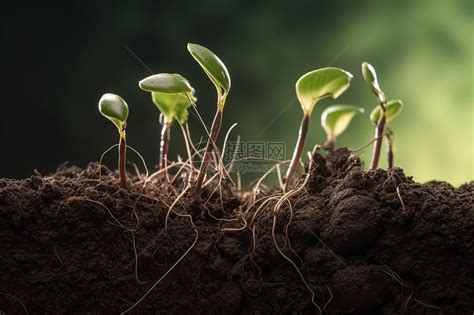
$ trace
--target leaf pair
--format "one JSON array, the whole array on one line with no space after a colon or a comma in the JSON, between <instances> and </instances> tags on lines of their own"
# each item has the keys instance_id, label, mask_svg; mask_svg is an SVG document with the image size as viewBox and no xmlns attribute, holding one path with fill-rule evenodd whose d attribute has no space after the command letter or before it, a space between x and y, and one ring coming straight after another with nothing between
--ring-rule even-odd
<instances>
[{"instance_id":1,"label":"leaf pair","mask_svg":"<svg viewBox=\"0 0 474 315\"><path fill-rule=\"evenodd\" d=\"M367 84L371 90L379 99L385 109L385 113L386 121L388 122L394 119L400 112L403 106L402 100L392 100L387 102L385 94L382 90L378 81L376 72L373 66L366 62L362 62L362 73L365 80ZM382 109L381 106L378 106L371 112L370 117L372 123L377 124L381 114Z\"/></svg>"},{"instance_id":2,"label":"leaf pair","mask_svg":"<svg viewBox=\"0 0 474 315\"><path fill-rule=\"evenodd\" d=\"M390 122L392 120L397 116L398 116L401 111L403 106L403 102L400 100L391 100L385 104L385 112L386 122ZM380 106L376 106L372 111L370 115L370 119L372 123L376 125L380 117L382 111Z\"/></svg>"},{"instance_id":3,"label":"leaf pair","mask_svg":"<svg viewBox=\"0 0 474 315\"><path fill-rule=\"evenodd\" d=\"M188 118L188 109L195 100L194 93L194 89L190 84L188 80L179 74L161 73L147 77L139 82L139 87L145 91L151 92L153 102L164 115L167 123L171 123L175 118L181 123L185 123Z\"/></svg>"}]
</instances>

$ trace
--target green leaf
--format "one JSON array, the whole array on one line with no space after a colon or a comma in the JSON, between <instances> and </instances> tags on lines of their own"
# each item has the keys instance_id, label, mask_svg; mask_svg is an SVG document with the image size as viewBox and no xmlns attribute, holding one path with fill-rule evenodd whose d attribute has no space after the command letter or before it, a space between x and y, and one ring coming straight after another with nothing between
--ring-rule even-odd
<instances>
[{"instance_id":1,"label":"green leaf","mask_svg":"<svg viewBox=\"0 0 474 315\"><path fill-rule=\"evenodd\" d=\"M185 93L189 93L193 94L194 90L187 79L180 74L160 73L148 77L140 81L139 82L139 87L143 90L151 92L172 93L170 94Z\"/></svg>"},{"instance_id":2,"label":"green leaf","mask_svg":"<svg viewBox=\"0 0 474 315\"><path fill-rule=\"evenodd\" d=\"M362 62L362 73L365 80L367 84L372 91L375 95L380 97L381 95L384 96L384 94L380 87L374 67L370 64L366 62Z\"/></svg>"},{"instance_id":3,"label":"green leaf","mask_svg":"<svg viewBox=\"0 0 474 315\"><path fill-rule=\"evenodd\" d=\"M211 51L205 47L197 44L188 43L187 48L192 56L199 64L205 72L216 87L218 95L219 101L219 106L224 106L225 100L230 90L231 84L231 80L227 69L223 62Z\"/></svg>"},{"instance_id":4,"label":"green leaf","mask_svg":"<svg viewBox=\"0 0 474 315\"><path fill-rule=\"evenodd\" d=\"M321 118L321 124L328 136L328 138L334 139L338 136L343 132L344 132L355 115L359 113L363 113L366 111L364 109L351 105L334 105L326 108L323 112Z\"/></svg>"},{"instance_id":5,"label":"green leaf","mask_svg":"<svg viewBox=\"0 0 474 315\"><path fill-rule=\"evenodd\" d=\"M403 104L401 100L391 100L385 105L386 113L385 111L386 118L386 122L388 122L394 119L400 113L403 106ZM372 111L370 115L370 118L373 124L377 124L378 120L379 120L381 111L381 107L377 105Z\"/></svg>"},{"instance_id":6,"label":"green leaf","mask_svg":"<svg viewBox=\"0 0 474 315\"><path fill-rule=\"evenodd\" d=\"M315 105L322 98L330 96L335 99L341 95L349 86L352 78L351 74L339 68L328 67L312 71L307 73L301 77L299 79L296 83L296 93L305 115L310 116Z\"/></svg>"},{"instance_id":7,"label":"green leaf","mask_svg":"<svg viewBox=\"0 0 474 315\"><path fill-rule=\"evenodd\" d=\"M125 127L127 118L128 118L129 111L127 103L118 95L110 93L105 93L101 98L98 105L100 113L104 116L110 120L116 125L120 133Z\"/></svg>"},{"instance_id":8,"label":"green leaf","mask_svg":"<svg viewBox=\"0 0 474 315\"><path fill-rule=\"evenodd\" d=\"M182 93L178 94L172 94L156 92L152 92L152 98L153 102L163 114L165 116L167 123L171 123L175 117L180 123L186 123L188 116L188 109L192 103L188 97Z\"/></svg>"}]
</instances>

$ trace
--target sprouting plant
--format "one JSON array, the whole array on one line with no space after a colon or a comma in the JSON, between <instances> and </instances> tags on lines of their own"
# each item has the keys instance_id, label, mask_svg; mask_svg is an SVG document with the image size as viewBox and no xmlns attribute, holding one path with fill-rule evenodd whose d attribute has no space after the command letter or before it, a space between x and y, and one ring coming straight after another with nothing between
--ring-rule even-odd
<instances>
[{"instance_id":1,"label":"sprouting plant","mask_svg":"<svg viewBox=\"0 0 474 315\"><path fill-rule=\"evenodd\" d=\"M403 105L402 100L391 100L386 103L385 108L385 114L386 124L395 118L401 112ZM393 154L393 132L387 127L384 134L387 141L387 163L389 169L393 167L394 163L393 164L394 159ZM381 112L381 107L377 105L370 114L370 118L373 124L376 125L380 118Z\"/></svg>"},{"instance_id":2,"label":"sprouting plant","mask_svg":"<svg viewBox=\"0 0 474 315\"><path fill-rule=\"evenodd\" d=\"M197 44L190 43L186 46L192 56L199 64L216 88L217 92L217 111L212 124L207 145L196 181L195 190L198 194L201 190L206 172L212 152L215 151L215 145L222 122L223 111L227 97L229 93L231 85L231 80L227 69L223 62L211 51L205 47Z\"/></svg>"},{"instance_id":3,"label":"sprouting plant","mask_svg":"<svg viewBox=\"0 0 474 315\"><path fill-rule=\"evenodd\" d=\"M187 79L179 74L161 73L147 77L139 82L139 87L143 90L151 92L152 100L161 113L160 117L160 121L163 126L161 131L160 152L159 169L165 169L164 173L165 180L169 182L168 173L166 170L167 164L167 158L170 139L170 129L175 119L181 124L187 123L188 115L188 109L196 99L194 96L194 90Z\"/></svg>"},{"instance_id":4,"label":"sprouting plant","mask_svg":"<svg viewBox=\"0 0 474 315\"><path fill-rule=\"evenodd\" d=\"M387 105L388 107L387 99L379 84L375 70L372 65L366 62L362 63L362 64L362 73L365 80L372 92L377 96L379 103L375 110L372 112L371 117L372 121L375 121L376 127L374 141L375 140L370 169L376 169L380 158L381 149L384 133L389 140L389 148L388 152L389 156L389 168L393 163L393 154L391 150L392 132L385 134L385 126L389 115ZM395 110L397 114L401 107L401 101L391 101L391 111ZM400 106L394 104L399 103ZM393 114L389 114L394 118Z\"/></svg>"},{"instance_id":5,"label":"sprouting plant","mask_svg":"<svg viewBox=\"0 0 474 315\"><path fill-rule=\"evenodd\" d=\"M118 165L119 173L121 184L123 188L127 188L127 182L125 166L126 160L126 121L128 117L129 111L127 103L119 96L115 94L109 93L105 93L101 98L98 105L100 113L111 121L117 127L120 136L119 143L119 152Z\"/></svg>"},{"instance_id":6,"label":"sprouting plant","mask_svg":"<svg viewBox=\"0 0 474 315\"><path fill-rule=\"evenodd\" d=\"M300 126L298 139L285 179L284 189L286 192L296 167L300 160L309 125L309 119L316 103L322 98L330 96L335 99L341 95L349 86L352 78L351 74L341 69L332 67L328 67L312 71L305 74L296 82L296 91L297 97L303 110L303 118Z\"/></svg>"},{"instance_id":7,"label":"sprouting plant","mask_svg":"<svg viewBox=\"0 0 474 315\"><path fill-rule=\"evenodd\" d=\"M323 146L326 150L332 151L334 148L336 139L348 126L355 115L359 113L363 113L366 111L364 109L351 105L334 105L326 108L323 112L321 118L321 124L326 133L327 137L326 141Z\"/></svg>"}]
</instances>

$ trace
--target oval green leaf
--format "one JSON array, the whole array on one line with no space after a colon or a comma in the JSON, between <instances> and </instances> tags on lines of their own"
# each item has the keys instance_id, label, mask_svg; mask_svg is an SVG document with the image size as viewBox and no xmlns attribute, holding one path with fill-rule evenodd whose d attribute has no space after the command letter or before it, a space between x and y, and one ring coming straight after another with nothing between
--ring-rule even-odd
<instances>
[{"instance_id":1,"label":"oval green leaf","mask_svg":"<svg viewBox=\"0 0 474 315\"><path fill-rule=\"evenodd\" d=\"M188 109L192 103L188 96L182 93L178 94L172 94L156 92L152 92L152 98L153 102L163 114L165 116L168 123L171 123L175 117L181 124L186 123L188 116Z\"/></svg>"},{"instance_id":2,"label":"oval green leaf","mask_svg":"<svg viewBox=\"0 0 474 315\"><path fill-rule=\"evenodd\" d=\"M296 94L306 116L310 116L315 105L322 98L330 96L335 99L341 95L349 86L352 78L351 74L341 69L332 67L327 67L309 72L302 76L296 83Z\"/></svg>"},{"instance_id":3,"label":"oval green leaf","mask_svg":"<svg viewBox=\"0 0 474 315\"><path fill-rule=\"evenodd\" d=\"M401 111L403 106L403 102L400 100L390 100L385 106L386 112L386 122L388 122L392 120L397 116L398 116ZM372 111L370 115L370 118L373 124L377 124L378 120L379 120L381 111L381 107L377 105Z\"/></svg>"},{"instance_id":4,"label":"oval green leaf","mask_svg":"<svg viewBox=\"0 0 474 315\"><path fill-rule=\"evenodd\" d=\"M364 109L351 105L334 105L326 108L323 112L321 118L321 124L328 136L328 138L334 139L338 136L343 132L344 132L355 115L359 113L363 113L366 111Z\"/></svg>"},{"instance_id":5,"label":"oval green leaf","mask_svg":"<svg viewBox=\"0 0 474 315\"><path fill-rule=\"evenodd\" d=\"M179 74L163 73L152 75L139 81L139 87L143 90L150 92L156 92L176 94L179 93L194 93L194 89L190 84L188 80Z\"/></svg>"},{"instance_id":6,"label":"oval green leaf","mask_svg":"<svg viewBox=\"0 0 474 315\"><path fill-rule=\"evenodd\" d=\"M375 95L379 97L384 94L379 85L377 77L376 72L373 66L367 62L363 62L361 68L362 68L362 72L364 79L369 87Z\"/></svg>"},{"instance_id":7,"label":"oval green leaf","mask_svg":"<svg viewBox=\"0 0 474 315\"><path fill-rule=\"evenodd\" d=\"M207 48L198 44L188 43L187 48L192 56L199 64L208 76L209 78L216 87L219 99L223 103L220 105L224 106L225 100L230 90L231 85L231 81L229 73L226 67L222 61L211 51Z\"/></svg>"},{"instance_id":8,"label":"oval green leaf","mask_svg":"<svg viewBox=\"0 0 474 315\"><path fill-rule=\"evenodd\" d=\"M128 117L129 111L127 103L118 95L111 93L105 93L101 98L98 105L100 113L114 123L120 131L125 127L126 121Z\"/></svg>"}]
</instances>

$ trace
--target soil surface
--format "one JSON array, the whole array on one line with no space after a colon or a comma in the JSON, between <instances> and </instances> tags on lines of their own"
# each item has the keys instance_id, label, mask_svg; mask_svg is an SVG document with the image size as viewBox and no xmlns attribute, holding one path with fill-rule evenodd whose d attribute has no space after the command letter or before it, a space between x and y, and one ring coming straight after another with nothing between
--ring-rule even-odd
<instances>
[{"instance_id":1,"label":"soil surface","mask_svg":"<svg viewBox=\"0 0 474 315\"><path fill-rule=\"evenodd\" d=\"M316 153L308 176L300 179L298 186L306 185L275 206L283 195L278 188L253 194L222 189L222 199L210 186L199 200L190 192L183 193L182 184L164 185L154 182L144 185L142 178L131 176L129 191L119 188L116 174L103 167L101 180L97 164L91 164L85 169L63 166L50 176L35 175L25 180L0 179L0 312L8 314L73 314L78 313L111 314L123 312L135 304L154 286L148 295L128 313L135 314L316 314L380 314L472 314L474 310L474 182L455 188L443 182L416 183L400 169L363 171L359 160L346 149L340 149L324 157ZM166 216L172 203L173 207L166 222Z\"/></svg>"}]
</instances>

